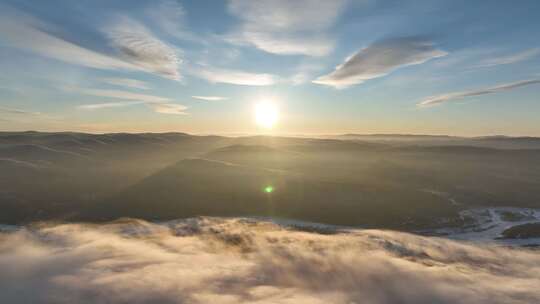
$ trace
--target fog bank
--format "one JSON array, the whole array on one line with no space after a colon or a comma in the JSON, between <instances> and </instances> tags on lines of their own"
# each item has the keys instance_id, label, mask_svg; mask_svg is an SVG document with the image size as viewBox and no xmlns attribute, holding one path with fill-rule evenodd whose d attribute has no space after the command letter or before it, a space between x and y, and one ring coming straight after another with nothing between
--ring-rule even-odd
<instances>
[{"instance_id":1,"label":"fog bank","mask_svg":"<svg viewBox=\"0 0 540 304\"><path fill-rule=\"evenodd\" d=\"M17 231L0 233L0 303L344 303L540 303L540 252L458 242L389 231L371 230L338 232L325 227L322 233L311 233L281 226L263 220L198 218L157 224L136 220L125 220L103 225L76 224L44 225L24 228Z\"/></svg>"}]
</instances>

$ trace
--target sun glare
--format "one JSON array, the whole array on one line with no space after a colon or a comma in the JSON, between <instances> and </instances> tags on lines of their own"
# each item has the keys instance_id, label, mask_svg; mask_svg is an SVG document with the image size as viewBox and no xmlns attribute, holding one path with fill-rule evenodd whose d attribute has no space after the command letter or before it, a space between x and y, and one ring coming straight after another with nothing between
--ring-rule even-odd
<instances>
[{"instance_id":1,"label":"sun glare","mask_svg":"<svg viewBox=\"0 0 540 304\"><path fill-rule=\"evenodd\" d=\"M255 120L257 125L264 128L269 129L275 126L278 120L279 112L277 106L273 103L268 101L264 101L259 103L255 106Z\"/></svg>"}]
</instances>

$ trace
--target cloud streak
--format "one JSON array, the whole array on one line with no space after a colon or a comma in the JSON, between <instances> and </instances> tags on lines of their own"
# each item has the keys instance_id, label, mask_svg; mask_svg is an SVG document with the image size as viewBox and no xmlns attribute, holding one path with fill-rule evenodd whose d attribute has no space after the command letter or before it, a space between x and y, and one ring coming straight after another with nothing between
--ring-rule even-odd
<instances>
[{"instance_id":1,"label":"cloud streak","mask_svg":"<svg viewBox=\"0 0 540 304\"><path fill-rule=\"evenodd\" d=\"M326 38L323 38L311 36L297 36L290 34L280 34L251 30L245 30L240 33L230 37L227 41L237 44L251 44L257 48L270 53L282 55L295 55L324 56L330 53L333 49L333 42Z\"/></svg>"},{"instance_id":2,"label":"cloud streak","mask_svg":"<svg viewBox=\"0 0 540 304\"><path fill-rule=\"evenodd\" d=\"M164 0L162 1L153 1L150 8L149 6L146 13L156 26L162 31L175 38L192 42L204 43L204 39L193 34L186 29L185 21L186 17L186 12L182 5L178 1L170 0Z\"/></svg>"},{"instance_id":3,"label":"cloud streak","mask_svg":"<svg viewBox=\"0 0 540 304\"><path fill-rule=\"evenodd\" d=\"M6 6L0 6L0 39L13 47L29 51L40 55L67 63L96 69L113 70L143 71L176 80L181 79L177 68L181 62L175 50L157 38L147 29L139 23L126 17L118 17L115 23L103 29L104 33L110 41L111 45L115 48L119 56L105 54L74 43L52 34L54 27L38 19Z\"/></svg>"},{"instance_id":4,"label":"cloud streak","mask_svg":"<svg viewBox=\"0 0 540 304\"><path fill-rule=\"evenodd\" d=\"M119 17L114 24L103 29L103 31L110 39L112 45L123 59L144 70L171 79L178 80L181 78L178 70L181 60L177 55L177 51L153 35L146 27L134 20L127 17Z\"/></svg>"},{"instance_id":5,"label":"cloud streak","mask_svg":"<svg viewBox=\"0 0 540 304\"><path fill-rule=\"evenodd\" d=\"M19 115L41 115L41 113L37 112L28 111L19 109L10 108L0 107L0 113L10 114Z\"/></svg>"},{"instance_id":6,"label":"cloud streak","mask_svg":"<svg viewBox=\"0 0 540 304\"><path fill-rule=\"evenodd\" d=\"M530 49L525 51L510 55L493 58L486 59L482 61L477 65L473 67L480 68L484 68L497 66L502 65L512 64L527 60L532 58L540 54L540 48Z\"/></svg>"},{"instance_id":7,"label":"cloud streak","mask_svg":"<svg viewBox=\"0 0 540 304\"><path fill-rule=\"evenodd\" d=\"M226 69L222 69L208 66L204 66L190 69L190 73L195 76L206 80L212 83L222 83L238 85L255 86L267 86L275 84L278 78L274 75L265 73L253 73L242 71Z\"/></svg>"},{"instance_id":8,"label":"cloud streak","mask_svg":"<svg viewBox=\"0 0 540 304\"><path fill-rule=\"evenodd\" d=\"M165 103L146 103L146 105L152 109L157 113L168 114L181 115L183 115L188 114L184 111L187 110L187 107L179 104Z\"/></svg>"},{"instance_id":9,"label":"cloud streak","mask_svg":"<svg viewBox=\"0 0 540 304\"><path fill-rule=\"evenodd\" d=\"M394 303L413 304L423 303L458 304L470 303L487 304L515 304L536 303L540 301L540 254L532 251L455 242L438 238L429 238L395 232L370 230L324 235L285 229L269 222L244 219L198 218L155 224L137 220L125 220L105 225L85 225L79 224L47 225L16 231L0 233L0 292L3 302L10 303L199 303L331 303L338 304L361 303L386 304Z\"/></svg>"},{"instance_id":10,"label":"cloud streak","mask_svg":"<svg viewBox=\"0 0 540 304\"><path fill-rule=\"evenodd\" d=\"M227 97L217 96L190 96L193 98L206 101L219 101L228 99Z\"/></svg>"},{"instance_id":11,"label":"cloud streak","mask_svg":"<svg viewBox=\"0 0 540 304\"><path fill-rule=\"evenodd\" d=\"M121 99L136 100L147 102L166 102L171 101L171 99L164 97L157 96L145 94L135 93L127 91L119 90L92 89L78 88L65 88L69 91L72 91L83 94L101 97Z\"/></svg>"},{"instance_id":12,"label":"cloud streak","mask_svg":"<svg viewBox=\"0 0 540 304\"><path fill-rule=\"evenodd\" d=\"M144 90L148 90L149 88L148 84L146 82L134 79L124 78L102 78L101 81L102 82L110 85L128 87L126 88L131 88Z\"/></svg>"},{"instance_id":13,"label":"cloud streak","mask_svg":"<svg viewBox=\"0 0 540 304\"><path fill-rule=\"evenodd\" d=\"M259 1L239 0L230 0L229 5L229 12L243 21L238 30L227 38L231 43L252 45L259 49L270 53L282 55L294 55L325 56L333 50L334 42L326 33L327 29L331 27L345 7L347 1L343 0L328 1L314 0L302 0L292 1L280 0L276 1L266 0Z\"/></svg>"},{"instance_id":14,"label":"cloud streak","mask_svg":"<svg viewBox=\"0 0 540 304\"><path fill-rule=\"evenodd\" d=\"M139 104L145 104L155 112L165 114L186 114L185 111L187 107L183 105L174 103L170 98L163 97L145 94L135 93L126 91L118 90L89 89L81 88L70 88L64 88L68 91L88 95L108 98L130 100L127 102L119 102L101 103L80 105L78 108L88 110L93 110L107 108L121 107Z\"/></svg>"},{"instance_id":15,"label":"cloud streak","mask_svg":"<svg viewBox=\"0 0 540 304\"><path fill-rule=\"evenodd\" d=\"M79 109L88 110L95 110L109 108L114 108L123 107L127 106L141 104L145 102L137 101L133 101L131 102L115 102L107 103L87 104L78 106Z\"/></svg>"},{"instance_id":16,"label":"cloud streak","mask_svg":"<svg viewBox=\"0 0 540 304\"><path fill-rule=\"evenodd\" d=\"M334 71L326 75L318 77L313 83L331 86L337 88L345 88L353 85L360 84L368 80L385 76L395 70L407 66L421 64L429 60L447 55L446 52L435 48L432 42L415 37L404 37L379 41L361 50L350 56L340 65L336 67Z\"/></svg>"},{"instance_id":17,"label":"cloud streak","mask_svg":"<svg viewBox=\"0 0 540 304\"><path fill-rule=\"evenodd\" d=\"M526 80L505 84L503 84L492 87L482 89L459 92L445 94L434 96L429 97L422 101L417 104L417 106L422 107L432 106L439 105L445 103L463 99L469 97L479 96L493 94L535 84L540 84L540 79L534 79L530 80Z\"/></svg>"},{"instance_id":18,"label":"cloud streak","mask_svg":"<svg viewBox=\"0 0 540 304\"><path fill-rule=\"evenodd\" d=\"M110 69L139 70L141 69L129 63L114 57L103 54L80 46L76 44L50 34L44 30L50 26L36 19L24 14L9 9L4 6L0 6L4 13L0 13L0 38L11 46L33 52L43 56L51 58L68 63L98 69Z\"/></svg>"}]
</instances>

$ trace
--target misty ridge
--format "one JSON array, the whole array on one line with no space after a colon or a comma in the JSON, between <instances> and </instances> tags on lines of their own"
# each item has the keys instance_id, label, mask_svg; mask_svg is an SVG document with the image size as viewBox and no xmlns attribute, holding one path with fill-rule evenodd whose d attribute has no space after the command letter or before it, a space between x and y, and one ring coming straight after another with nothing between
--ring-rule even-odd
<instances>
[{"instance_id":1,"label":"misty ridge","mask_svg":"<svg viewBox=\"0 0 540 304\"><path fill-rule=\"evenodd\" d=\"M505 206L537 208L540 201L540 138L489 137L467 138L443 136L389 135L347 135L313 138L257 136L235 137L211 136L196 136L182 133L104 134L20 132L2 132L0 139L0 223L18 224L41 220L81 221L107 221L122 217L133 217L150 220L166 220L199 216L266 216L295 219L331 224L407 230L467 224L459 212L465 209L484 206ZM270 195L262 190L270 185L275 190Z\"/></svg>"}]
</instances>

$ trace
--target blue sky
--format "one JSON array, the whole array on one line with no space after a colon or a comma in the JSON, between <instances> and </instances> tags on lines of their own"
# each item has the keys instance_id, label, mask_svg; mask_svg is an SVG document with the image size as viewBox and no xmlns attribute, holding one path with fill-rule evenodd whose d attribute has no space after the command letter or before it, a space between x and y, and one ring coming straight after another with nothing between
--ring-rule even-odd
<instances>
[{"instance_id":1,"label":"blue sky","mask_svg":"<svg viewBox=\"0 0 540 304\"><path fill-rule=\"evenodd\" d=\"M52 0L46 1L0 0L0 130L17 130L112 132L177 131L194 133L233 134L271 133L276 134L395 133L445 134L471 136L497 134L540 136L540 30L540 1L479 1L305 0L153 1L131 0ZM254 124L254 106L265 99L279 107L279 121L270 131Z\"/></svg>"}]
</instances>

